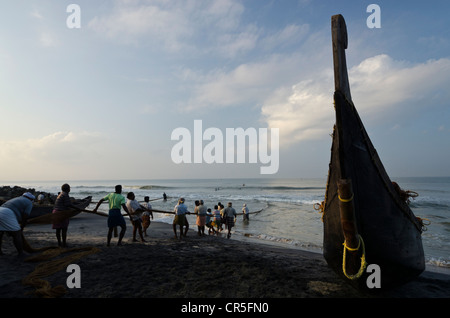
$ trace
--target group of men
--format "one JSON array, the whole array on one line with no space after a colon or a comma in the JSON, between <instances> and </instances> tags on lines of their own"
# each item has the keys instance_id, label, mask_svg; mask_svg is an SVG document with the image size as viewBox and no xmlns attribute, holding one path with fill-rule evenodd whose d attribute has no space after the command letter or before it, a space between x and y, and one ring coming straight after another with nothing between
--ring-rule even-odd
<instances>
[{"instance_id":1,"label":"group of men","mask_svg":"<svg viewBox=\"0 0 450 318\"><path fill-rule=\"evenodd\" d=\"M150 222L150 216L153 217L151 206L147 196L144 205L142 205L136 200L133 192L129 192L127 196L127 201L122 194L122 185L116 185L114 193L110 193L99 201L93 211L96 212L100 205L106 200L109 204L109 210L107 224L108 224L107 245L109 247L113 232L116 227L120 227L121 229L118 240L118 245L121 245L122 240L126 231L126 223L124 217L121 212L122 207L130 218L133 226L133 241L137 241L136 236L137 232L138 232L142 242L146 242L142 234L146 234L146 230ZM144 214L144 220L142 217ZM144 228L142 225L144 222Z\"/></svg>"},{"instance_id":2,"label":"group of men","mask_svg":"<svg viewBox=\"0 0 450 318\"><path fill-rule=\"evenodd\" d=\"M176 238L178 238L177 231L177 226L179 226L180 236L179 235L180 240L183 236L186 236L189 226L188 222L186 218L186 214L192 214L188 209L185 203L185 198L180 198L177 204L174 209L175 216L173 222L173 230ZM209 215L210 216L215 217L215 214L210 212L206 212L207 210L203 203L202 199L201 201L196 201L196 206L194 214L198 215L197 216L197 221L198 231L199 235L204 235L205 218ZM230 238L231 234L231 230L234 226L237 214L235 209L232 206L232 202L228 202L227 206L224 210L222 216L223 219L228 231L227 238ZM244 204L244 208L247 213L244 212L244 219L248 218L248 210ZM185 229L183 232L183 227Z\"/></svg>"},{"instance_id":3,"label":"group of men","mask_svg":"<svg viewBox=\"0 0 450 318\"><path fill-rule=\"evenodd\" d=\"M134 197L134 193L129 193L128 203L122 193L122 185L117 185L114 192L100 199L93 211L96 212L101 204L105 201L109 202L107 245L109 246L111 241L113 231L117 227L121 228L118 240L120 246L126 230L126 223L124 217L121 212L121 208L126 212L133 224L133 240L136 240L136 232L138 229L141 241L145 241L142 234L141 217L135 217L143 212L148 216L153 217L150 204L147 201L145 206L138 204ZM31 212L35 198L33 194L26 192L22 196L14 198L4 203L0 208L0 256L2 253L1 249L4 232L13 238L13 242L17 250L19 255L23 255L23 246L22 231ZM186 206L184 198L180 198L174 209L175 216L173 222L173 227L175 238L178 238L176 227L179 226L180 232L179 238L186 235L189 228L188 222L186 218L186 214L191 214ZM222 216L225 221L228 231L228 239L231 235L231 230L234 225L237 214L230 201ZM204 219L196 222L199 227L199 235L203 226L203 234L204 232ZM248 218L248 210L244 203L244 220ZM195 213L200 218L208 214L199 214L196 207ZM63 192L68 194L69 190L63 187L69 186L65 184L62 188ZM59 233L57 228L57 233L58 243L61 244ZM65 245L65 232L63 231L63 245ZM203 208L201 211L206 210L202 203Z\"/></svg>"}]
</instances>

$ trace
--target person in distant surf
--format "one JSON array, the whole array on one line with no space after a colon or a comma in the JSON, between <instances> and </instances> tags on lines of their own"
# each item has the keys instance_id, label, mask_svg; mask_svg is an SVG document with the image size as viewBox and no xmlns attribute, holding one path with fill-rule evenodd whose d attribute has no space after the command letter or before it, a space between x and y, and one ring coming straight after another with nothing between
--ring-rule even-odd
<instances>
[{"instance_id":1,"label":"person in distant surf","mask_svg":"<svg viewBox=\"0 0 450 318\"><path fill-rule=\"evenodd\" d=\"M127 194L127 201L126 206L130 214L131 221L133 225L133 242L137 242L136 235L138 231L141 239L141 242L145 242L145 240L143 236L142 221L142 213L145 209L145 207L139 204L139 202L135 199L135 195L132 191Z\"/></svg>"},{"instance_id":2,"label":"person in distant surf","mask_svg":"<svg viewBox=\"0 0 450 318\"><path fill-rule=\"evenodd\" d=\"M210 208L208 208L207 211L205 223L206 227L208 227L208 231L210 235L212 233L210 232L215 232L215 230L213 226L212 227L212 222L211 217L213 216L212 212Z\"/></svg>"},{"instance_id":3,"label":"person in distant surf","mask_svg":"<svg viewBox=\"0 0 450 318\"><path fill-rule=\"evenodd\" d=\"M221 224L221 217L219 207L220 206L216 205L214 207L214 211L212 211L212 214L213 216L211 220L211 225L213 228L216 227L216 232L218 232L222 231Z\"/></svg>"},{"instance_id":4,"label":"person in distant surf","mask_svg":"<svg viewBox=\"0 0 450 318\"><path fill-rule=\"evenodd\" d=\"M227 238L230 238L231 236L231 230L234 226L237 214L235 210L232 206L232 202L228 202L228 204L227 208L224 209L224 216L226 220L227 224L228 231Z\"/></svg>"},{"instance_id":5,"label":"person in distant surf","mask_svg":"<svg viewBox=\"0 0 450 318\"><path fill-rule=\"evenodd\" d=\"M5 202L0 208L0 255L3 255L1 248L3 235L4 233L13 238L13 242L19 256L23 256L23 246L22 231L25 226L33 206L34 195L26 191L22 196L11 199Z\"/></svg>"},{"instance_id":6,"label":"person in distant surf","mask_svg":"<svg viewBox=\"0 0 450 318\"><path fill-rule=\"evenodd\" d=\"M69 195L70 191L70 185L66 183L61 186L61 192L59 192L57 199L56 199L52 213L56 213L69 210L74 209L80 210L74 206L71 200ZM66 241L67 239L67 234L69 223L69 219L68 217L58 221L54 221L51 228L56 230L56 236L59 247L67 247Z\"/></svg>"},{"instance_id":7,"label":"person in distant surf","mask_svg":"<svg viewBox=\"0 0 450 318\"><path fill-rule=\"evenodd\" d=\"M197 221L198 220L198 211L200 203L199 199L198 201L197 199L194 203L195 205L194 209L194 213L197 217ZM200 232L200 228L198 225L198 233L199 237L201 235ZM195 222L197 223L199 222Z\"/></svg>"},{"instance_id":8,"label":"person in distant surf","mask_svg":"<svg viewBox=\"0 0 450 318\"><path fill-rule=\"evenodd\" d=\"M180 198L177 205L175 206L174 210L175 214L173 222L173 230L175 235L175 239L178 239L176 227L179 226L180 232L180 239L182 238L183 234L183 227L186 226L186 229L184 235L186 237L189 226L187 222L186 215L188 213L189 213L187 206L183 203L185 202L184 198Z\"/></svg>"},{"instance_id":9,"label":"person in distant surf","mask_svg":"<svg viewBox=\"0 0 450 318\"><path fill-rule=\"evenodd\" d=\"M207 209L205 205L203 200L199 200L198 207L196 207L196 211L197 217L196 223L198 227L198 235L200 236L204 236L205 234L206 217L207 213Z\"/></svg>"},{"instance_id":10,"label":"person in distant surf","mask_svg":"<svg viewBox=\"0 0 450 318\"><path fill-rule=\"evenodd\" d=\"M142 224L144 235L144 236L148 236L147 231L151 223L150 216L152 220L153 218L152 207L148 196L145 196L144 198L144 202L143 206L147 209L142 213Z\"/></svg>"},{"instance_id":11,"label":"person in distant surf","mask_svg":"<svg viewBox=\"0 0 450 318\"><path fill-rule=\"evenodd\" d=\"M243 214L243 221L249 221L249 210L246 204L244 202L242 210Z\"/></svg>"},{"instance_id":12,"label":"person in distant surf","mask_svg":"<svg viewBox=\"0 0 450 318\"><path fill-rule=\"evenodd\" d=\"M221 222L221 230L223 230L222 225L224 225L226 230L227 228L227 220L225 215L224 214L225 209L224 205L219 202L218 204L219 212L220 210Z\"/></svg>"},{"instance_id":13,"label":"person in distant surf","mask_svg":"<svg viewBox=\"0 0 450 318\"><path fill-rule=\"evenodd\" d=\"M126 203L125 197L121 196L122 190L122 185L116 185L114 193L111 193L104 197L105 198L100 199L93 211L96 212L100 205L106 200L109 204L109 211L107 224L109 229L108 228L107 241L107 246L110 246L110 243L112 236L113 231L116 226L121 226L121 233L120 231L117 245L121 245L124 235L126 231L126 223L124 218L121 212L121 208L123 208L127 214L131 217L125 203Z\"/></svg>"}]
</instances>

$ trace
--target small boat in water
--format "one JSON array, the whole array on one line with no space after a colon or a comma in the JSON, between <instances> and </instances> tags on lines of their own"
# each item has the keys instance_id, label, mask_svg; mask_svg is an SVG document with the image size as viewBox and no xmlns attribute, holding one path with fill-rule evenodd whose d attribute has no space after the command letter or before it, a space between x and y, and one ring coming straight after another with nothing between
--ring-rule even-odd
<instances>
[{"instance_id":1,"label":"small boat in water","mask_svg":"<svg viewBox=\"0 0 450 318\"><path fill-rule=\"evenodd\" d=\"M334 98L336 121L333 132L331 153L325 199L321 206L323 213L324 234L323 239L323 255L330 267L352 285L358 289L373 290L385 289L400 285L418 276L425 268L424 254L421 235L422 227L421 220L415 217L408 204L391 181L365 129L351 98L346 62L345 51L347 47L347 33L345 21L342 15L334 15L332 19L332 34L335 88ZM374 286L372 280L378 280Z\"/></svg>"}]
</instances>

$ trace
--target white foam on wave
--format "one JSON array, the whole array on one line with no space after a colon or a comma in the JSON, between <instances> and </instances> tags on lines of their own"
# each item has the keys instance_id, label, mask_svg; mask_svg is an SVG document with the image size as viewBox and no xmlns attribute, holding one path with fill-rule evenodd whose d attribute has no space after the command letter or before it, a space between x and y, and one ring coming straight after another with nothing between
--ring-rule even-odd
<instances>
[{"instance_id":1,"label":"white foam on wave","mask_svg":"<svg viewBox=\"0 0 450 318\"><path fill-rule=\"evenodd\" d=\"M427 265L431 265L439 267L450 268L450 261L448 260L444 260L440 258L433 258L433 257L429 259L426 262Z\"/></svg>"}]
</instances>

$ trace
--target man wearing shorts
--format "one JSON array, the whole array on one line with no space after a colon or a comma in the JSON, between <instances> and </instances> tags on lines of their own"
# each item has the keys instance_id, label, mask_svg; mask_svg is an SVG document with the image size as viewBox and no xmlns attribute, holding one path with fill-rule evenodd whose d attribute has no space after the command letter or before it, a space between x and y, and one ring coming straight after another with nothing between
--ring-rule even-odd
<instances>
[{"instance_id":1,"label":"man wearing shorts","mask_svg":"<svg viewBox=\"0 0 450 318\"><path fill-rule=\"evenodd\" d=\"M100 199L93 211L96 212L98 208L104 201L108 201L109 205L108 224L107 245L109 247L112 236L113 231L116 226L121 226L121 231L119 235L118 244L116 245L121 245L122 240L124 236L126 229L126 223L124 218L121 212L121 208L123 208L127 214L131 217L125 203L126 203L125 197L121 195L122 191L122 185L116 185L114 193L111 193L104 197L105 198Z\"/></svg>"}]
</instances>

